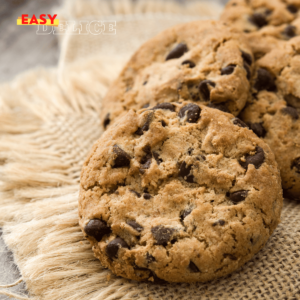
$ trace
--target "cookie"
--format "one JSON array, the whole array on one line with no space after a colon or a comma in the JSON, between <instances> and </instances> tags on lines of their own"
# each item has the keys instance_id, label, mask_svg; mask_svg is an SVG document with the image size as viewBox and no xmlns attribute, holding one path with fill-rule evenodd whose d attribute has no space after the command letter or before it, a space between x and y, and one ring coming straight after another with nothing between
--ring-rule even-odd
<instances>
[{"instance_id":1,"label":"cookie","mask_svg":"<svg viewBox=\"0 0 300 300\"><path fill-rule=\"evenodd\" d=\"M256 134L269 144L274 153L281 172L282 184L286 197L291 198L300 199L300 36L286 43L285 46L270 52L256 62L257 70L253 84L253 92L255 93L252 101L248 104L241 114L240 117Z\"/></svg>"},{"instance_id":2,"label":"cookie","mask_svg":"<svg viewBox=\"0 0 300 300\"><path fill-rule=\"evenodd\" d=\"M298 118L300 105L300 6L300 0L283 1L279 0L251 0L247 1L241 0L233 0L228 3L220 19L225 23L241 31L244 31L255 58L255 69L251 84L252 88L252 98L240 116L257 135L266 141L274 152L281 171L282 183L286 197L300 199L300 171L297 163L300 159L300 149L299 122ZM264 14L266 22L261 26L253 24L253 17Z\"/></svg>"},{"instance_id":3,"label":"cookie","mask_svg":"<svg viewBox=\"0 0 300 300\"><path fill-rule=\"evenodd\" d=\"M282 207L282 192L279 173L274 155L268 146L259 138L239 119L230 114L202 105L189 102L181 103L161 103L153 107L136 112L131 110L106 131L96 143L84 164L81 176L79 203L79 222L84 234L91 243L95 256L116 275L139 281L162 282L187 282L208 281L230 273L236 270L262 248L278 224Z\"/></svg>"},{"instance_id":4,"label":"cookie","mask_svg":"<svg viewBox=\"0 0 300 300\"><path fill-rule=\"evenodd\" d=\"M243 108L249 96L249 81L251 77L253 56L244 36L216 21L197 21L189 23L178 25L163 32L150 40L140 47L127 64L116 81L112 84L103 102L102 120L104 128L110 126L118 116L124 115L130 109L136 110L164 102L168 102L186 100L207 105L237 115Z\"/></svg>"},{"instance_id":5,"label":"cookie","mask_svg":"<svg viewBox=\"0 0 300 300\"><path fill-rule=\"evenodd\" d=\"M300 34L300 0L291 0L287 1L279 0L230 0L226 6L220 18L223 23L245 33L250 46L256 58L259 58L272 50L281 46L286 41Z\"/></svg>"}]
</instances>

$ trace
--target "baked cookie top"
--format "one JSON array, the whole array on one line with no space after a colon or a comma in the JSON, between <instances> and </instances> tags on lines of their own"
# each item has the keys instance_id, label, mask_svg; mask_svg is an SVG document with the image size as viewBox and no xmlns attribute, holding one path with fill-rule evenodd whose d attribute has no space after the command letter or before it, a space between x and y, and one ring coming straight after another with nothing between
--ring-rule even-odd
<instances>
[{"instance_id":1,"label":"baked cookie top","mask_svg":"<svg viewBox=\"0 0 300 300\"><path fill-rule=\"evenodd\" d=\"M255 133L269 144L275 155L276 159L281 171L282 181L282 185L285 191L285 196L300 199L300 37L296 37L287 42L279 48L275 48L256 62L257 70L253 85L254 96L252 101L248 103L240 116Z\"/></svg>"},{"instance_id":2,"label":"baked cookie top","mask_svg":"<svg viewBox=\"0 0 300 300\"><path fill-rule=\"evenodd\" d=\"M230 112L236 116L244 106L249 96L249 81L251 77L253 56L244 36L216 21L197 21L169 28L140 47L127 64L116 81L112 84L103 102L102 120L105 128L111 124L116 118L131 109L137 110L157 103L184 100L189 100Z\"/></svg>"},{"instance_id":3,"label":"baked cookie top","mask_svg":"<svg viewBox=\"0 0 300 300\"><path fill-rule=\"evenodd\" d=\"M83 167L81 178L79 205L80 226L87 238L91 243L96 257L116 274L130 279L156 281L160 279L172 282L191 282L212 280L236 270L261 249L279 222L282 205L282 192L277 164L269 147L250 130L246 126L242 121L230 114L195 103L184 102L182 103L160 103L154 107L136 111L131 110L111 126L95 144Z\"/></svg>"}]
</instances>

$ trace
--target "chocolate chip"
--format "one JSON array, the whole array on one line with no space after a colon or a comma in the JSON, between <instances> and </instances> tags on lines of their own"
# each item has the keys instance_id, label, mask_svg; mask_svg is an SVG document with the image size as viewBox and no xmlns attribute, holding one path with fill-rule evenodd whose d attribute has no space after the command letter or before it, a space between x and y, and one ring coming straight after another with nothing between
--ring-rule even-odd
<instances>
[{"instance_id":1,"label":"chocolate chip","mask_svg":"<svg viewBox=\"0 0 300 300\"><path fill-rule=\"evenodd\" d=\"M183 211L180 216L181 220L184 220L192 211L192 209L187 209Z\"/></svg>"},{"instance_id":2,"label":"chocolate chip","mask_svg":"<svg viewBox=\"0 0 300 300\"><path fill-rule=\"evenodd\" d=\"M225 67L221 70L221 75L229 75L233 73L235 69L236 65L232 64L229 65Z\"/></svg>"},{"instance_id":3,"label":"chocolate chip","mask_svg":"<svg viewBox=\"0 0 300 300\"><path fill-rule=\"evenodd\" d=\"M209 101L210 99L210 91L209 86L214 87L217 85L212 81L208 80L203 80L205 81L200 82L199 86L199 90L204 100L205 101Z\"/></svg>"},{"instance_id":4,"label":"chocolate chip","mask_svg":"<svg viewBox=\"0 0 300 300\"><path fill-rule=\"evenodd\" d=\"M296 108L300 108L300 98L295 96L291 94L289 94L284 97L284 98L288 105L289 106Z\"/></svg>"},{"instance_id":5,"label":"chocolate chip","mask_svg":"<svg viewBox=\"0 0 300 300\"><path fill-rule=\"evenodd\" d=\"M299 173L300 173L300 157L297 158L293 160L295 161L292 162L291 169L296 168L296 172Z\"/></svg>"},{"instance_id":6,"label":"chocolate chip","mask_svg":"<svg viewBox=\"0 0 300 300\"><path fill-rule=\"evenodd\" d=\"M254 85L254 88L258 91L266 90L269 91L276 91L277 89L274 77L273 76L268 70L263 68L259 68L257 71L257 76L256 81Z\"/></svg>"},{"instance_id":7,"label":"chocolate chip","mask_svg":"<svg viewBox=\"0 0 300 300\"><path fill-rule=\"evenodd\" d=\"M148 103L144 105L143 104L142 108L147 108L151 105Z\"/></svg>"},{"instance_id":8,"label":"chocolate chip","mask_svg":"<svg viewBox=\"0 0 300 300\"><path fill-rule=\"evenodd\" d=\"M181 164L179 172L179 176L184 178L184 180L188 181L186 182L193 183L194 181L194 177L191 173L190 175L193 165L187 165L185 161Z\"/></svg>"},{"instance_id":9,"label":"chocolate chip","mask_svg":"<svg viewBox=\"0 0 300 300\"><path fill-rule=\"evenodd\" d=\"M200 271L196 265L191 261L190 260L189 268L192 273L196 273L200 272Z\"/></svg>"},{"instance_id":10,"label":"chocolate chip","mask_svg":"<svg viewBox=\"0 0 300 300\"><path fill-rule=\"evenodd\" d=\"M195 104L191 103L190 103L185 106L181 108L178 114L180 118L183 118L184 116L188 117L186 119L187 122L192 123L196 123L198 120L199 119L201 110L199 106Z\"/></svg>"},{"instance_id":11,"label":"chocolate chip","mask_svg":"<svg viewBox=\"0 0 300 300\"><path fill-rule=\"evenodd\" d=\"M150 125L153 114L154 113L149 113L147 116L146 122L144 124L141 128L138 128L138 129L135 133L139 135L143 135L144 132L149 130Z\"/></svg>"},{"instance_id":12,"label":"chocolate chip","mask_svg":"<svg viewBox=\"0 0 300 300\"><path fill-rule=\"evenodd\" d=\"M298 7L292 4L288 4L290 5L286 5L288 6L286 7L288 11L294 14L296 14L298 11Z\"/></svg>"},{"instance_id":13,"label":"chocolate chip","mask_svg":"<svg viewBox=\"0 0 300 300\"><path fill-rule=\"evenodd\" d=\"M175 111L175 106L170 103L161 103L157 105L152 108L152 110L164 109L169 110L173 112Z\"/></svg>"},{"instance_id":14,"label":"chocolate chip","mask_svg":"<svg viewBox=\"0 0 300 300\"><path fill-rule=\"evenodd\" d=\"M258 137L263 138L265 137L266 133L266 131L262 124L264 123L262 122L260 123L248 123L249 127Z\"/></svg>"},{"instance_id":15,"label":"chocolate chip","mask_svg":"<svg viewBox=\"0 0 300 300\"><path fill-rule=\"evenodd\" d=\"M194 149L193 148L189 148L187 152L189 154L187 155L192 155Z\"/></svg>"},{"instance_id":16,"label":"chocolate chip","mask_svg":"<svg viewBox=\"0 0 300 300\"><path fill-rule=\"evenodd\" d=\"M251 78L251 70L249 66L246 62L244 62L244 66L243 64L245 70L246 70L247 75L247 79L250 80Z\"/></svg>"},{"instance_id":17,"label":"chocolate chip","mask_svg":"<svg viewBox=\"0 0 300 300\"><path fill-rule=\"evenodd\" d=\"M274 12L270 9L266 9L265 11L265 15L267 15L267 16L272 14Z\"/></svg>"},{"instance_id":18,"label":"chocolate chip","mask_svg":"<svg viewBox=\"0 0 300 300\"><path fill-rule=\"evenodd\" d=\"M233 124L243 128L247 128L248 127L243 121L236 117L237 118L235 118L232 120Z\"/></svg>"},{"instance_id":19,"label":"chocolate chip","mask_svg":"<svg viewBox=\"0 0 300 300\"><path fill-rule=\"evenodd\" d=\"M167 125L167 123L163 120L160 121L163 127L166 127Z\"/></svg>"},{"instance_id":20,"label":"chocolate chip","mask_svg":"<svg viewBox=\"0 0 300 300\"><path fill-rule=\"evenodd\" d=\"M144 227L137 223L138 222L132 221L131 220L127 222L127 224L137 231L139 232L143 231Z\"/></svg>"},{"instance_id":21,"label":"chocolate chip","mask_svg":"<svg viewBox=\"0 0 300 300\"><path fill-rule=\"evenodd\" d=\"M182 65L188 65L189 68L194 68L196 66L194 62L190 60L184 60L182 63Z\"/></svg>"},{"instance_id":22,"label":"chocolate chip","mask_svg":"<svg viewBox=\"0 0 300 300\"><path fill-rule=\"evenodd\" d=\"M143 149L144 152L146 153L144 157L142 157L141 162L142 166L141 164L140 172L143 174L145 173L145 169L149 169L151 165L152 160L152 156L151 149L150 145L146 145Z\"/></svg>"},{"instance_id":23,"label":"chocolate chip","mask_svg":"<svg viewBox=\"0 0 300 300\"><path fill-rule=\"evenodd\" d=\"M265 159L265 155L263 150L261 147L257 146L256 149L256 154L252 156L250 155L246 155L245 157L245 161L239 161L240 165L245 169L248 169L248 165L251 164L253 164L257 170L261 165L262 165Z\"/></svg>"},{"instance_id":24,"label":"chocolate chip","mask_svg":"<svg viewBox=\"0 0 300 300\"><path fill-rule=\"evenodd\" d=\"M203 155L198 155L197 157L196 155L196 160L199 161L205 161L206 159L207 158Z\"/></svg>"},{"instance_id":25,"label":"chocolate chip","mask_svg":"<svg viewBox=\"0 0 300 300\"><path fill-rule=\"evenodd\" d=\"M212 109L217 109L221 111L229 113L229 111L226 105L224 104L218 103L220 104L215 104L211 102L209 103L208 103L207 107L214 108Z\"/></svg>"},{"instance_id":26,"label":"chocolate chip","mask_svg":"<svg viewBox=\"0 0 300 300\"><path fill-rule=\"evenodd\" d=\"M146 81L142 84L145 85L147 84L147 81ZM148 104L148 106L149 106L149 105ZM143 108L144 108L144 107L143 106Z\"/></svg>"},{"instance_id":27,"label":"chocolate chip","mask_svg":"<svg viewBox=\"0 0 300 300\"><path fill-rule=\"evenodd\" d=\"M107 113L107 114L104 119L103 124L104 129L106 129L106 128L110 123L110 113Z\"/></svg>"},{"instance_id":28,"label":"chocolate chip","mask_svg":"<svg viewBox=\"0 0 300 300\"><path fill-rule=\"evenodd\" d=\"M288 27L287 25L283 32L283 34L289 38L292 38L296 36L296 27L292 25L288 25Z\"/></svg>"},{"instance_id":29,"label":"chocolate chip","mask_svg":"<svg viewBox=\"0 0 300 300\"><path fill-rule=\"evenodd\" d=\"M102 239L103 236L110 233L111 231L111 230L104 221L97 219L93 219L88 222L88 223L84 228L85 233L89 236L91 236L95 238L98 242Z\"/></svg>"},{"instance_id":30,"label":"chocolate chip","mask_svg":"<svg viewBox=\"0 0 300 300\"><path fill-rule=\"evenodd\" d=\"M134 194L139 198L141 197L141 194L135 191L136 190L129 189L130 192Z\"/></svg>"},{"instance_id":31,"label":"chocolate chip","mask_svg":"<svg viewBox=\"0 0 300 300\"><path fill-rule=\"evenodd\" d=\"M169 53L166 58L166 61L172 59L180 58L184 53L188 51L187 45L183 43L180 43L176 45L175 48L172 49Z\"/></svg>"},{"instance_id":32,"label":"chocolate chip","mask_svg":"<svg viewBox=\"0 0 300 300\"><path fill-rule=\"evenodd\" d=\"M128 154L117 145L114 145L113 147L114 161L114 165L111 167L114 168L128 167L130 166L130 162L131 158L129 154Z\"/></svg>"},{"instance_id":33,"label":"chocolate chip","mask_svg":"<svg viewBox=\"0 0 300 300\"><path fill-rule=\"evenodd\" d=\"M166 246L168 242L172 236L175 230L171 228L167 228L161 225L160 225L152 228L151 231L153 236L157 242L158 245L161 245Z\"/></svg>"},{"instance_id":34,"label":"chocolate chip","mask_svg":"<svg viewBox=\"0 0 300 300\"><path fill-rule=\"evenodd\" d=\"M154 256L153 256L147 252L146 254L146 258L148 263L152 263L152 262L156 261Z\"/></svg>"},{"instance_id":35,"label":"chocolate chip","mask_svg":"<svg viewBox=\"0 0 300 300\"><path fill-rule=\"evenodd\" d=\"M298 120L299 118L299 116L297 110L295 108L288 106L286 107L281 109L281 111L284 115L288 115L292 117L293 120Z\"/></svg>"},{"instance_id":36,"label":"chocolate chip","mask_svg":"<svg viewBox=\"0 0 300 300\"><path fill-rule=\"evenodd\" d=\"M118 250L121 248L129 248L127 244L122 238L118 237L113 240L107 245L105 250L108 257L112 259L117 257Z\"/></svg>"},{"instance_id":37,"label":"chocolate chip","mask_svg":"<svg viewBox=\"0 0 300 300\"><path fill-rule=\"evenodd\" d=\"M267 25L268 23L268 22L264 14L260 13L254 13L253 15L249 17L249 21L255 25L259 28L261 28Z\"/></svg>"},{"instance_id":38,"label":"chocolate chip","mask_svg":"<svg viewBox=\"0 0 300 300\"><path fill-rule=\"evenodd\" d=\"M242 57L244 62L246 63L250 66L252 65L253 59L252 61L252 56L248 53L245 52L241 50Z\"/></svg>"},{"instance_id":39,"label":"chocolate chip","mask_svg":"<svg viewBox=\"0 0 300 300\"><path fill-rule=\"evenodd\" d=\"M229 197L231 201L235 204L239 203L240 202L245 200L248 194L248 191L244 190L241 190L236 192L230 193Z\"/></svg>"},{"instance_id":40,"label":"chocolate chip","mask_svg":"<svg viewBox=\"0 0 300 300\"><path fill-rule=\"evenodd\" d=\"M219 220L215 222L214 222L212 226L218 226L216 225L224 226L225 224L225 220L221 220L223 219Z\"/></svg>"},{"instance_id":41,"label":"chocolate chip","mask_svg":"<svg viewBox=\"0 0 300 300\"><path fill-rule=\"evenodd\" d=\"M143 197L145 200L149 200L153 197L148 193L144 193Z\"/></svg>"},{"instance_id":42,"label":"chocolate chip","mask_svg":"<svg viewBox=\"0 0 300 300\"><path fill-rule=\"evenodd\" d=\"M163 160L159 158L159 154L158 153L153 151L152 153L154 158L156 161L158 165L163 162Z\"/></svg>"}]
</instances>

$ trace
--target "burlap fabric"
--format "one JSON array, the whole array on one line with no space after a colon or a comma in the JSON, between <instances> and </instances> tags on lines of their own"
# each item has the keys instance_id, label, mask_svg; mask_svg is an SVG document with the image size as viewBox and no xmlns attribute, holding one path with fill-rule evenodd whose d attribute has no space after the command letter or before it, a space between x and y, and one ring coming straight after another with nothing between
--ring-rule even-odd
<instances>
[{"instance_id":1,"label":"burlap fabric","mask_svg":"<svg viewBox=\"0 0 300 300\"><path fill-rule=\"evenodd\" d=\"M108 5L94 1L66 1L60 12L66 19L84 18L92 20L91 14L108 15L116 14L109 20L117 19L117 35L112 37L84 37L67 35L61 38L62 51L59 67L51 70L37 69L20 76L10 83L0 87L0 220L5 241L14 254L15 261L19 267L29 293L29 298L34 300L143 299L151 300L158 299L300 299L300 203L285 200L281 223L263 250L238 271L224 278L204 284L175 284L157 285L149 283L139 283L116 277L108 270L103 269L99 261L94 258L90 245L84 238L78 224L77 207L79 177L82 163L94 141L101 135L99 115L101 108L101 99L129 56L144 40L167 27L205 15L214 16L219 12L219 7L208 4L190 3L186 6L173 2L150 1L146 2L113 1ZM17 299L27 299L27 296L14 295L2 286L0 294L13 296Z\"/></svg>"}]
</instances>

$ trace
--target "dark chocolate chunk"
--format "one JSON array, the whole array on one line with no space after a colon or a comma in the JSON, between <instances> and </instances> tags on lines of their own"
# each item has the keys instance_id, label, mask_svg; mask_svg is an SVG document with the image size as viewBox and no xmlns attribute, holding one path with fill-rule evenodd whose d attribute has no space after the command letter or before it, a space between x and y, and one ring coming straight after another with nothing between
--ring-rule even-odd
<instances>
[{"instance_id":1,"label":"dark chocolate chunk","mask_svg":"<svg viewBox=\"0 0 300 300\"><path fill-rule=\"evenodd\" d=\"M248 194L248 191L244 190L239 190L241 191L235 191L237 192L230 193L229 197L231 201L235 204L239 203L240 202L245 200Z\"/></svg>"},{"instance_id":2,"label":"dark chocolate chunk","mask_svg":"<svg viewBox=\"0 0 300 300\"><path fill-rule=\"evenodd\" d=\"M146 258L148 263L152 263L152 262L156 261L154 256L153 256L147 252L146 254Z\"/></svg>"},{"instance_id":3,"label":"dark chocolate chunk","mask_svg":"<svg viewBox=\"0 0 300 300\"><path fill-rule=\"evenodd\" d=\"M114 161L114 165L111 167L115 168L128 167L130 166L130 162L131 158L129 154L128 154L117 145L114 145L113 147Z\"/></svg>"},{"instance_id":4,"label":"dark chocolate chunk","mask_svg":"<svg viewBox=\"0 0 300 300\"><path fill-rule=\"evenodd\" d=\"M240 127L247 128L248 127L243 121L236 117L237 118L235 118L232 120L233 124L239 126Z\"/></svg>"},{"instance_id":5,"label":"dark chocolate chunk","mask_svg":"<svg viewBox=\"0 0 300 300\"><path fill-rule=\"evenodd\" d=\"M247 75L247 79L250 80L251 78L251 70L249 66L245 61L244 63L244 68L246 71Z\"/></svg>"},{"instance_id":6,"label":"dark chocolate chunk","mask_svg":"<svg viewBox=\"0 0 300 300\"><path fill-rule=\"evenodd\" d=\"M171 238L175 230L174 229L165 227L161 225L160 225L152 228L151 231L153 236L157 242L158 245L161 245L166 246L168 242Z\"/></svg>"},{"instance_id":7,"label":"dark chocolate chunk","mask_svg":"<svg viewBox=\"0 0 300 300\"><path fill-rule=\"evenodd\" d=\"M144 193L143 197L145 200L149 200L153 197L148 193Z\"/></svg>"},{"instance_id":8,"label":"dark chocolate chunk","mask_svg":"<svg viewBox=\"0 0 300 300\"><path fill-rule=\"evenodd\" d=\"M223 219L219 220L213 223L213 226L218 226L216 225L224 226L225 224L225 220L221 220Z\"/></svg>"},{"instance_id":9,"label":"dark chocolate chunk","mask_svg":"<svg viewBox=\"0 0 300 300\"><path fill-rule=\"evenodd\" d=\"M144 105L143 104L142 108L147 108L151 105L148 103Z\"/></svg>"},{"instance_id":10,"label":"dark chocolate chunk","mask_svg":"<svg viewBox=\"0 0 300 300\"><path fill-rule=\"evenodd\" d=\"M111 229L107 226L106 222L103 221L98 219L93 219L88 222L88 223L84 228L85 233L89 236L91 236L95 238L98 242L101 240L104 235L111 233Z\"/></svg>"},{"instance_id":11,"label":"dark chocolate chunk","mask_svg":"<svg viewBox=\"0 0 300 300\"><path fill-rule=\"evenodd\" d=\"M192 123L196 123L198 120L199 119L201 110L199 106L195 104L191 103L190 103L185 106L181 108L178 114L180 118L183 118L184 116L188 117L186 119L187 122Z\"/></svg>"},{"instance_id":12,"label":"dark chocolate chunk","mask_svg":"<svg viewBox=\"0 0 300 300\"><path fill-rule=\"evenodd\" d=\"M117 257L118 250L121 248L129 248L127 244L122 238L118 237L113 240L107 245L105 250L108 257L112 259Z\"/></svg>"},{"instance_id":13,"label":"dark chocolate chunk","mask_svg":"<svg viewBox=\"0 0 300 300\"><path fill-rule=\"evenodd\" d=\"M249 127L258 137L263 138L265 137L266 133L266 131L264 127L263 126L263 122L259 123L248 123Z\"/></svg>"},{"instance_id":14,"label":"dark chocolate chunk","mask_svg":"<svg viewBox=\"0 0 300 300\"><path fill-rule=\"evenodd\" d=\"M127 224L137 231L140 232L144 229L143 226L142 226L136 222L131 220L127 222Z\"/></svg>"},{"instance_id":15,"label":"dark chocolate chunk","mask_svg":"<svg viewBox=\"0 0 300 300\"><path fill-rule=\"evenodd\" d=\"M281 112L286 115L288 115L292 117L292 119L297 120L299 119L299 116L297 110L295 108L288 106L286 107L281 109Z\"/></svg>"},{"instance_id":16,"label":"dark chocolate chunk","mask_svg":"<svg viewBox=\"0 0 300 300\"><path fill-rule=\"evenodd\" d=\"M139 198L141 197L141 194L135 191L136 190L129 189L130 192L134 194Z\"/></svg>"},{"instance_id":17,"label":"dark chocolate chunk","mask_svg":"<svg viewBox=\"0 0 300 300\"><path fill-rule=\"evenodd\" d=\"M106 129L106 128L110 123L110 113L107 113L107 114L104 119L103 124L104 129Z\"/></svg>"},{"instance_id":18,"label":"dark chocolate chunk","mask_svg":"<svg viewBox=\"0 0 300 300\"><path fill-rule=\"evenodd\" d=\"M294 14L296 14L298 11L298 7L293 4L288 4L290 5L286 5L288 6L286 7L288 11Z\"/></svg>"},{"instance_id":19,"label":"dark chocolate chunk","mask_svg":"<svg viewBox=\"0 0 300 300\"><path fill-rule=\"evenodd\" d=\"M296 108L300 108L300 98L295 96L291 94L289 94L284 97L284 98L288 105L289 106Z\"/></svg>"},{"instance_id":20,"label":"dark chocolate chunk","mask_svg":"<svg viewBox=\"0 0 300 300\"><path fill-rule=\"evenodd\" d=\"M229 75L233 73L235 69L236 65L232 64L229 65L225 67L221 70L221 75Z\"/></svg>"},{"instance_id":21,"label":"dark chocolate chunk","mask_svg":"<svg viewBox=\"0 0 300 300\"><path fill-rule=\"evenodd\" d=\"M266 9L265 11L265 15L267 15L267 16L272 14L274 12L270 9Z\"/></svg>"},{"instance_id":22,"label":"dark chocolate chunk","mask_svg":"<svg viewBox=\"0 0 300 300\"><path fill-rule=\"evenodd\" d=\"M146 81L142 84L145 85L147 84L147 81ZM149 106L149 105L148 104L148 106ZM144 107L143 106L143 108L144 108Z\"/></svg>"},{"instance_id":23,"label":"dark chocolate chunk","mask_svg":"<svg viewBox=\"0 0 300 300\"><path fill-rule=\"evenodd\" d=\"M192 209L187 209L183 211L180 216L182 221L183 220L192 212Z\"/></svg>"},{"instance_id":24,"label":"dark chocolate chunk","mask_svg":"<svg viewBox=\"0 0 300 300\"><path fill-rule=\"evenodd\" d=\"M159 104L153 107L152 110L163 109L169 110L173 112L175 111L175 106L170 103L159 103Z\"/></svg>"},{"instance_id":25,"label":"dark chocolate chunk","mask_svg":"<svg viewBox=\"0 0 300 300\"><path fill-rule=\"evenodd\" d=\"M153 151L152 153L154 158L156 161L158 165L163 162L163 160L159 158L159 154L158 153Z\"/></svg>"},{"instance_id":26,"label":"dark chocolate chunk","mask_svg":"<svg viewBox=\"0 0 300 300\"><path fill-rule=\"evenodd\" d=\"M195 273L200 272L199 268L191 261L190 260L189 269L192 273Z\"/></svg>"},{"instance_id":27,"label":"dark chocolate chunk","mask_svg":"<svg viewBox=\"0 0 300 300\"><path fill-rule=\"evenodd\" d=\"M184 180L188 181L186 182L193 183L194 181L194 176L191 174L190 174L192 170L193 165L187 165L185 161L181 164L179 172L179 176L184 178Z\"/></svg>"},{"instance_id":28,"label":"dark chocolate chunk","mask_svg":"<svg viewBox=\"0 0 300 300\"><path fill-rule=\"evenodd\" d=\"M215 104L211 102L209 103L208 103L207 107L214 108L212 109L217 109L221 111L226 112L228 113L229 111L226 105L224 104L219 103Z\"/></svg>"},{"instance_id":29,"label":"dark chocolate chunk","mask_svg":"<svg viewBox=\"0 0 300 300\"><path fill-rule=\"evenodd\" d=\"M249 65L250 66L252 65L253 59L252 61L252 56L248 53L245 52L241 50L243 61Z\"/></svg>"},{"instance_id":30,"label":"dark chocolate chunk","mask_svg":"<svg viewBox=\"0 0 300 300\"><path fill-rule=\"evenodd\" d=\"M262 165L265 159L265 156L264 151L261 147L257 146L256 149L256 154L252 155L246 155L245 157L245 161L239 161L240 165L245 169L248 169L248 165L251 164L253 164L257 170L261 165Z\"/></svg>"},{"instance_id":31,"label":"dark chocolate chunk","mask_svg":"<svg viewBox=\"0 0 300 300\"><path fill-rule=\"evenodd\" d=\"M152 156L151 149L150 145L146 145L143 149L144 153L145 151L145 155L146 156L142 157L141 162L142 166L141 164L141 170L140 170L143 175L145 169L149 169L152 161Z\"/></svg>"},{"instance_id":32,"label":"dark chocolate chunk","mask_svg":"<svg viewBox=\"0 0 300 300\"><path fill-rule=\"evenodd\" d=\"M200 82L199 86L199 90L202 96L204 101L209 101L210 99L210 93L211 93L209 88L209 84L211 87L215 87L216 85L213 81L209 80L205 80L201 82Z\"/></svg>"},{"instance_id":33,"label":"dark chocolate chunk","mask_svg":"<svg viewBox=\"0 0 300 300\"><path fill-rule=\"evenodd\" d=\"M232 260L237 260L237 257L235 255L231 254L224 254L224 258L228 258L227 257L231 259Z\"/></svg>"},{"instance_id":34,"label":"dark chocolate chunk","mask_svg":"<svg viewBox=\"0 0 300 300\"><path fill-rule=\"evenodd\" d=\"M166 127L167 125L167 123L163 120L160 121L163 127Z\"/></svg>"},{"instance_id":35,"label":"dark chocolate chunk","mask_svg":"<svg viewBox=\"0 0 300 300\"><path fill-rule=\"evenodd\" d=\"M144 132L149 130L150 125L153 114L151 113L150 112L147 116L146 122L144 124L141 128L138 128L138 129L135 133L139 135L143 135Z\"/></svg>"},{"instance_id":36,"label":"dark chocolate chunk","mask_svg":"<svg viewBox=\"0 0 300 300\"><path fill-rule=\"evenodd\" d=\"M188 65L189 68L194 68L196 66L194 62L190 60L184 60L182 63L182 65Z\"/></svg>"},{"instance_id":37,"label":"dark chocolate chunk","mask_svg":"<svg viewBox=\"0 0 300 300\"><path fill-rule=\"evenodd\" d=\"M154 281L152 282L155 284L163 285L168 283L168 282L160 278L153 272L152 271L152 276Z\"/></svg>"},{"instance_id":38,"label":"dark chocolate chunk","mask_svg":"<svg viewBox=\"0 0 300 300\"><path fill-rule=\"evenodd\" d=\"M297 173L299 173L300 175L300 157L297 157L299 158L294 159L291 166L291 169L295 168Z\"/></svg>"},{"instance_id":39,"label":"dark chocolate chunk","mask_svg":"<svg viewBox=\"0 0 300 300\"><path fill-rule=\"evenodd\" d=\"M257 76L256 81L254 85L254 88L258 91L266 90L269 91L276 91L277 89L274 77L273 76L268 70L263 68L259 68L257 71Z\"/></svg>"},{"instance_id":40,"label":"dark chocolate chunk","mask_svg":"<svg viewBox=\"0 0 300 300\"><path fill-rule=\"evenodd\" d=\"M296 36L296 27L292 25L288 25L288 27L287 25L283 32L284 35L289 38L292 38Z\"/></svg>"},{"instance_id":41,"label":"dark chocolate chunk","mask_svg":"<svg viewBox=\"0 0 300 300\"><path fill-rule=\"evenodd\" d=\"M172 49L169 53L166 58L166 61L172 59L180 58L182 55L188 51L187 45L183 43L180 43L176 45L175 48Z\"/></svg>"},{"instance_id":42,"label":"dark chocolate chunk","mask_svg":"<svg viewBox=\"0 0 300 300\"><path fill-rule=\"evenodd\" d=\"M249 21L255 25L259 28L261 28L267 25L268 23L268 22L264 14L260 13L254 13L253 15L249 17Z\"/></svg>"}]
</instances>

